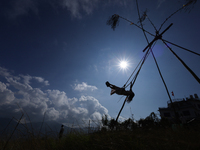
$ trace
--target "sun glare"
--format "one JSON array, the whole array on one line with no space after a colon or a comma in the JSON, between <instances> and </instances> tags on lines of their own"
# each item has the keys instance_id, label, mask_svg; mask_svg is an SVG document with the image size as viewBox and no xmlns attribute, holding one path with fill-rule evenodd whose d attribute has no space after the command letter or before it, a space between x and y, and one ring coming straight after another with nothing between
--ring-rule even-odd
<instances>
[{"instance_id":1,"label":"sun glare","mask_svg":"<svg viewBox=\"0 0 200 150\"><path fill-rule=\"evenodd\" d=\"M130 58L131 57L123 56L119 56L121 57L116 58L118 57L115 58L115 62L114 62L117 70L118 70L118 74L119 73L121 72L126 74L127 73L131 73L129 72L132 67L130 66L132 66L132 62Z\"/></svg>"},{"instance_id":2,"label":"sun glare","mask_svg":"<svg viewBox=\"0 0 200 150\"><path fill-rule=\"evenodd\" d=\"M119 60L118 58L118 64L119 70L125 72L123 71L127 72L125 71L129 70L130 65L128 59L123 59Z\"/></svg>"},{"instance_id":3,"label":"sun glare","mask_svg":"<svg viewBox=\"0 0 200 150\"><path fill-rule=\"evenodd\" d=\"M127 69L128 65L127 61L120 61L120 64L119 65L121 69Z\"/></svg>"}]
</instances>

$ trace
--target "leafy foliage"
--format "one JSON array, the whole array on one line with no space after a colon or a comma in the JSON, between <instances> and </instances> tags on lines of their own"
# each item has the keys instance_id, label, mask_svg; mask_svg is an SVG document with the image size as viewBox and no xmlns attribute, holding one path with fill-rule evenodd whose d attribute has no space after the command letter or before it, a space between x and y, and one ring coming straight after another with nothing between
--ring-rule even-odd
<instances>
[{"instance_id":1,"label":"leafy foliage","mask_svg":"<svg viewBox=\"0 0 200 150\"><path fill-rule=\"evenodd\" d=\"M142 23L147 17L147 11L148 13L147 9L141 14L143 15L139 18L137 23Z\"/></svg>"},{"instance_id":2,"label":"leafy foliage","mask_svg":"<svg viewBox=\"0 0 200 150\"><path fill-rule=\"evenodd\" d=\"M108 120L108 116L107 115L103 115L102 117L102 121L101 119L103 125L106 126L107 126L109 121Z\"/></svg>"},{"instance_id":3,"label":"leafy foliage","mask_svg":"<svg viewBox=\"0 0 200 150\"><path fill-rule=\"evenodd\" d=\"M139 126L142 127L151 128L157 126L159 123L159 119L153 111L151 114L144 119L140 119L138 122Z\"/></svg>"},{"instance_id":4,"label":"leafy foliage","mask_svg":"<svg viewBox=\"0 0 200 150\"><path fill-rule=\"evenodd\" d=\"M187 6L191 4L193 5L198 1L196 0L186 0L186 2L185 6Z\"/></svg>"},{"instance_id":5,"label":"leafy foliage","mask_svg":"<svg viewBox=\"0 0 200 150\"><path fill-rule=\"evenodd\" d=\"M194 4L198 1L196 0L186 0L186 4L182 6L185 8L183 9L187 12L190 12L194 6Z\"/></svg>"},{"instance_id":6,"label":"leafy foliage","mask_svg":"<svg viewBox=\"0 0 200 150\"><path fill-rule=\"evenodd\" d=\"M111 27L114 31L116 27L118 24L119 26L119 15L115 14L111 16L107 21L107 25L111 25Z\"/></svg>"}]
</instances>

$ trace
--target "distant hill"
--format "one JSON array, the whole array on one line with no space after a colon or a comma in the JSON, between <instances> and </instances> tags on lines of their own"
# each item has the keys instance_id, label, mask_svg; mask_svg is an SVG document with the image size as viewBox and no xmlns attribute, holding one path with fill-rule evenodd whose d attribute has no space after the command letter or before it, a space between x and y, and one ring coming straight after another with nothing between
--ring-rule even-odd
<instances>
[{"instance_id":1,"label":"distant hill","mask_svg":"<svg viewBox=\"0 0 200 150\"><path fill-rule=\"evenodd\" d=\"M51 135L56 138L60 130L62 124L59 123L55 121L47 121L43 123L41 122L35 122L23 124L20 123L18 126L17 125L18 122L11 118L0 118L0 137L5 136L11 135L14 130L15 130L14 135L16 136L25 137L33 135L36 136L40 134L40 136ZM72 129L70 128L65 126L64 128L65 128L64 134L70 131ZM15 127L17 126L17 128ZM16 131L15 129L16 128Z\"/></svg>"},{"instance_id":2,"label":"distant hill","mask_svg":"<svg viewBox=\"0 0 200 150\"><path fill-rule=\"evenodd\" d=\"M34 122L22 124L20 123L19 125L18 122L16 120L11 118L0 118L0 138L8 138L13 132L14 130L14 135L13 133L12 138L25 138L33 136L34 137L41 136L39 137L44 137L46 136L55 138L58 137L59 132L62 124L59 123L55 121L46 121L42 123L43 122ZM92 128L94 127L88 128L89 127L79 128L72 128L65 126L64 127L64 134L67 134L72 132L77 133L91 133L98 130L98 128ZM16 127L17 125L17 128Z\"/></svg>"}]
</instances>

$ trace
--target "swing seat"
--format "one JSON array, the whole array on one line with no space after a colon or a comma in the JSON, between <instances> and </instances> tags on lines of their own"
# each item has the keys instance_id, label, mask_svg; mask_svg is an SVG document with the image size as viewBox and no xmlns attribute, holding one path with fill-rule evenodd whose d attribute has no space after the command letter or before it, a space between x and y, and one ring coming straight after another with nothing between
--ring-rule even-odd
<instances>
[{"instance_id":1,"label":"swing seat","mask_svg":"<svg viewBox=\"0 0 200 150\"><path fill-rule=\"evenodd\" d=\"M125 100L129 103L130 103L135 95L133 92L131 95L127 96L127 100Z\"/></svg>"}]
</instances>

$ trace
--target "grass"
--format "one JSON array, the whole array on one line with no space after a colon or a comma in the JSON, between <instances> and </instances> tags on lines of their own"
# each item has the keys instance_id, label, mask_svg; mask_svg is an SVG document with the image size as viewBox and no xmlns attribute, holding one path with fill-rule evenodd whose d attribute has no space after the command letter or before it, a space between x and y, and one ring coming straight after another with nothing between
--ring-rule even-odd
<instances>
[{"instance_id":1,"label":"grass","mask_svg":"<svg viewBox=\"0 0 200 150\"><path fill-rule=\"evenodd\" d=\"M148 150L160 150L158 149L167 150L180 150L184 149L185 150L200 149L200 141L199 143L200 135L200 130L188 129L181 127L177 127L176 129L168 128L153 128L155 129L136 128L130 132L130 130L108 131L98 131L94 133L88 134L73 132L65 135L59 140L55 137L32 137L25 139L17 138L10 140L5 149L12 150L34 150L38 149L45 150L64 150L68 149L73 150L90 150L90 149L94 150L108 149L106 150L126 149L143 150L147 149ZM6 141L1 139L0 144L0 149L3 149Z\"/></svg>"},{"instance_id":2,"label":"grass","mask_svg":"<svg viewBox=\"0 0 200 150\"><path fill-rule=\"evenodd\" d=\"M196 149L200 149L200 145L199 142L200 136L199 132L188 130L182 129L175 131L171 129L154 129L150 130L140 129L136 129L136 130L129 132L131 131L119 131L109 132L102 134L94 134L92 140L93 138L93 143L97 143L95 149L104 149L102 148L111 149L137 149L142 150L146 149L151 150L160 149L164 150L165 149L169 150L170 149L189 149L187 150Z\"/></svg>"},{"instance_id":3,"label":"grass","mask_svg":"<svg viewBox=\"0 0 200 150\"><path fill-rule=\"evenodd\" d=\"M17 125L13 127L13 131L9 132L1 132L6 135L1 135L0 144L0 150L67 150L65 149L74 150L100 150L104 149L109 150L125 149L142 150L195 150L200 149L200 122L193 123L186 126L174 125L169 124L166 119L158 120L152 113L147 117L138 121L138 125L131 119L125 120L124 122L118 123L118 130L108 130L103 128L92 133L88 131L88 133L84 132L80 129L81 130L71 130L60 139L58 139L58 133L51 130L50 135L48 130L45 134L41 134L41 130L43 123L42 124L38 134L33 133L34 129L29 130L28 126L24 126L26 129L27 133L22 132L18 127L20 121L23 116L18 120ZM102 118L102 122L112 129L113 123L114 119L108 120L106 116ZM143 127L137 127L141 125ZM28 134L25 137L24 134Z\"/></svg>"}]
</instances>

